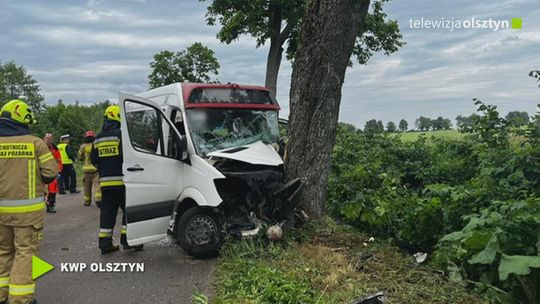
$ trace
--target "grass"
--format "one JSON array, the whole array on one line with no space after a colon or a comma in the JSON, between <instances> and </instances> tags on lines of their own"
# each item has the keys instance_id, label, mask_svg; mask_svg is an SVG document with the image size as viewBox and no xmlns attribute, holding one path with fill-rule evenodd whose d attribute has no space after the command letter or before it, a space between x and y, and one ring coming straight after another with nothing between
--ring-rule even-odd
<instances>
[{"instance_id":1,"label":"grass","mask_svg":"<svg viewBox=\"0 0 540 304\"><path fill-rule=\"evenodd\" d=\"M398 133L401 137L402 141L407 142L411 142L415 141L422 135L426 136L427 138L431 138L431 137L435 138L456 139L460 139L464 137L466 135L456 130L437 130L439 131L416 132L412 132Z\"/></svg>"},{"instance_id":2,"label":"grass","mask_svg":"<svg viewBox=\"0 0 540 304\"><path fill-rule=\"evenodd\" d=\"M221 304L226 303L252 304L269 303L351 303L355 300L380 291L386 291L388 303L488 303L458 284L450 281L442 273L428 266L415 264L413 257L386 243L377 241L370 242L368 238L358 233L337 228L332 230L317 230L313 233L291 232L296 238L278 242L271 242L261 239L228 242L224 248L216 270L216 294L211 303Z\"/></svg>"}]
</instances>

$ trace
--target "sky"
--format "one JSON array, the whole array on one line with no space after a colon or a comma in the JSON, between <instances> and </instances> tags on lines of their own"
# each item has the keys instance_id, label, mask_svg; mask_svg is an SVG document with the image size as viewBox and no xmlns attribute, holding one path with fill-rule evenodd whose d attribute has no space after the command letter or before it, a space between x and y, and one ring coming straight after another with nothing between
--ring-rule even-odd
<instances>
[{"instance_id":1,"label":"sky","mask_svg":"<svg viewBox=\"0 0 540 304\"><path fill-rule=\"evenodd\" d=\"M540 102L540 90L534 80L528 76L529 71L540 68L540 0L476 0L443 0L435 1L413 0L392 0L384 6L389 19L397 20L406 45L397 52L388 56L377 54L365 65L356 64L347 70L343 91L340 120L362 127L368 119L397 122L404 117L411 127L420 115L434 118L441 116L453 119L459 114L468 115L476 111L471 99L476 97L487 103L497 105L503 114L513 110L536 112L536 104ZM205 15L208 2L181 0L34 0L16 1L0 0L0 61L5 62L13 60L26 68L40 84L42 93L48 104L54 104L60 98L67 102L92 103L108 99L117 100L118 92L139 93L148 89L148 77L153 54L163 50L180 51L195 42L201 42L214 50L221 67L218 79L222 82L231 82L249 84L264 84L267 45L257 48L253 37L244 36L230 45L220 43L215 36L219 28L206 25ZM490 25L515 18L522 18L522 29L469 28L443 29L426 28L426 23L443 19L454 24L473 18L482 22L491 18ZM292 68L290 63L284 58L279 75L277 98L282 108L280 116L288 116L289 87ZM418 22L422 22L423 28L419 28Z\"/></svg>"}]
</instances>

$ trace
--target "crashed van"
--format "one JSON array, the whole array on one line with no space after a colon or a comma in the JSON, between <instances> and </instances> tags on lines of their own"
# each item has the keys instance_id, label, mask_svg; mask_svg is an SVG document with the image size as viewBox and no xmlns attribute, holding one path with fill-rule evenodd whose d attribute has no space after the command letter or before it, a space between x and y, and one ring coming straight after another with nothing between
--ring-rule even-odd
<instances>
[{"instance_id":1,"label":"crashed van","mask_svg":"<svg viewBox=\"0 0 540 304\"><path fill-rule=\"evenodd\" d=\"M200 84L176 83L134 95L120 94L119 101L123 123L121 127L124 158L124 180L126 188L126 208L128 239L130 246L160 239L171 233L186 252L200 258L216 256L226 235L244 237L257 235L262 227L283 223L290 217L297 203L302 186L299 179L284 180L284 163L278 152L279 129L278 124L278 113L281 108L266 87L231 84Z\"/></svg>"}]
</instances>

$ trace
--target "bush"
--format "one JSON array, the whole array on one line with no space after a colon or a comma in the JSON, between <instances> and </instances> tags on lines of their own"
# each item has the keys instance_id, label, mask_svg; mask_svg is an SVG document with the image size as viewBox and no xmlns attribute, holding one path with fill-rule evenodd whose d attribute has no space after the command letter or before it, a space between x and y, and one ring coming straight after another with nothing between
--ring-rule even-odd
<instances>
[{"instance_id":1,"label":"bush","mask_svg":"<svg viewBox=\"0 0 540 304\"><path fill-rule=\"evenodd\" d=\"M531 302L540 297L538 287L533 288L540 266L540 163L540 136L538 115L529 125L517 128L500 117L495 107L475 101L481 115L471 124L468 135L458 139L428 139L423 136L413 142L404 142L396 135L353 132L339 127L333 156L332 169L328 184L330 212L335 216L370 233L392 239L399 245L411 251L436 251L436 263L452 270L459 266L461 278L478 281L477 286L488 286L493 299L502 299L501 293L509 292L505 298Z\"/></svg>"}]
</instances>

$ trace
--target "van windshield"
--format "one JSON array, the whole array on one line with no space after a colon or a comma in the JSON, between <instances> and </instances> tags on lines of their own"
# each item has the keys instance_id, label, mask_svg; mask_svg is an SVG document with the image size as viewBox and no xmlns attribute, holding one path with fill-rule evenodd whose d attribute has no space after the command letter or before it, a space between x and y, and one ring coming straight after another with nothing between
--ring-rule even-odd
<instances>
[{"instance_id":1,"label":"van windshield","mask_svg":"<svg viewBox=\"0 0 540 304\"><path fill-rule=\"evenodd\" d=\"M189 131L198 155L205 157L208 153L224 149L241 146L253 143L260 140L267 144L276 143L279 138L278 119L278 115L277 111L271 110L233 109L195 109L194 108L186 110Z\"/></svg>"}]
</instances>

